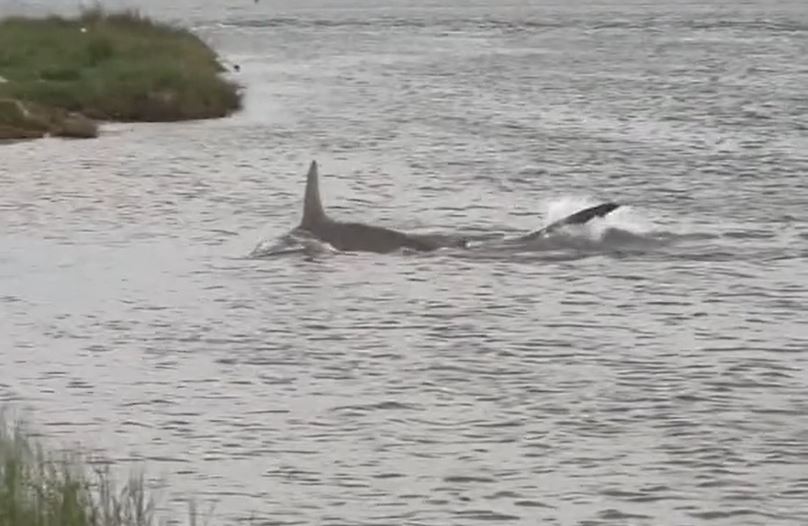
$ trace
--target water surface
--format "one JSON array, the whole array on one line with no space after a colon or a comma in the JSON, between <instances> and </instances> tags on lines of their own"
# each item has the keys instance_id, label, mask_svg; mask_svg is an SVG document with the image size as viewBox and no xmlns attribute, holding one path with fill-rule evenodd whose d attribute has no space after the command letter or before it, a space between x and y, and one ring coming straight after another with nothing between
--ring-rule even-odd
<instances>
[{"instance_id":1,"label":"water surface","mask_svg":"<svg viewBox=\"0 0 808 526\"><path fill-rule=\"evenodd\" d=\"M805 327L808 281L808 182L808 7L802 2L584 2L320 1L204 2L140 2L145 12L191 26L242 70L233 76L247 87L245 111L228 119L176 124L111 124L97 141L46 140L0 146L0 400L25 409L54 440L82 442L125 464L147 458L150 473L165 476L170 499L194 495L214 503L217 521L256 516L273 524L435 524L796 525L808 523L808 332ZM410 230L511 236L527 232L586 204L611 199L631 205L611 218L547 244L512 250L443 251L435 254L295 254L271 258L247 257L259 243L277 241L299 221L305 172L311 158L320 162L324 199L333 216ZM74 4L0 0L0 13L72 9Z\"/></svg>"}]
</instances>

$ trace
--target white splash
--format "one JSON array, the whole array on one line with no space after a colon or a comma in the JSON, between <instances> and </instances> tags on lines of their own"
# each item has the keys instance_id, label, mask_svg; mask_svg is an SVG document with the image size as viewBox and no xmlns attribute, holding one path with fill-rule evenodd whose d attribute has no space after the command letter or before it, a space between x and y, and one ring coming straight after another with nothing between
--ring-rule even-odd
<instances>
[{"instance_id":1,"label":"white splash","mask_svg":"<svg viewBox=\"0 0 808 526\"><path fill-rule=\"evenodd\" d=\"M649 234L659 230L658 226L652 219L635 207L630 205L622 205L617 209L603 217L594 218L583 225L569 225L562 230L569 235L582 235L593 240L601 240L606 233L614 230L618 230L641 236ZM544 203L543 207L547 225L584 209L601 204L603 200L597 200L589 196L563 196Z\"/></svg>"}]
</instances>

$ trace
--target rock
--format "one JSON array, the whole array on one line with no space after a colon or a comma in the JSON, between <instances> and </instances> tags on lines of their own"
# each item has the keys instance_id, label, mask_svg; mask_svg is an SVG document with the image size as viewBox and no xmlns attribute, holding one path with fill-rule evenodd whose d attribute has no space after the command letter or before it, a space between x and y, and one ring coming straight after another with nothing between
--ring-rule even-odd
<instances>
[{"instance_id":1,"label":"rock","mask_svg":"<svg viewBox=\"0 0 808 526\"><path fill-rule=\"evenodd\" d=\"M12 139L25 139L43 137L49 128L49 123L47 119L30 111L23 103L15 99L0 99L0 138L5 140Z\"/></svg>"},{"instance_id":2,"label":"rock","mask_svg":"<svg viewBox=\"0 0 808 526\"><path fill-rule=\"evenodd\" d=\"M46 131L42 130L26 129L0 124L0 141L6 141L30 139L34 139L43 137Z\"/></svg>"},{"instance_id":3,"label":"rock","mask_svg":"<svg viewBox=\"0 0 808 526\"><path fill-rule=\"evenodd\" d=\"M0 140L41 138L47 134L60 137L83 138L94 138L98 136L98 127L96 122L78 113L69 113L61 109L49 108L13 99L0 99Z\"/></svg>"},{"instance_id":4,"label":"rock","mask_svg":"<svg viewBox=\"0 0 808 526\"><path fill-rule=\"evenodd\" d=\"M96 122L78 113L70 113L59 123L54 126L51 132L55 136L75 138L94 138L98 136L98 127Z\"/></svg>"}]
</instances>

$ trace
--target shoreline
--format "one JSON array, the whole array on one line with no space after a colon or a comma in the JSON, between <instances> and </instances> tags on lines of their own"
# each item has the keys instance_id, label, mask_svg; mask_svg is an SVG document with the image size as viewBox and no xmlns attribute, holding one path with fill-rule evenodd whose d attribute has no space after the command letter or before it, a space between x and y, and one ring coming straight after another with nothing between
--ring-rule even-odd
<instances>
[{"instance_id":1,"label":"shoreline","mask_svg":"<svg viewBox=\"0 0 808 526\"><path fill-rule=\"evenodd\" d=\"M222 118L242 109L242 87L223 75L226 70L218 54L190 30L150 19L135 11L107 12L97 8L70 18L52 16L43 18L9 17L0 19L0 144L49 136L79 138L98 137L98 122L169 122Z\"/></svg>"}]
</instances>

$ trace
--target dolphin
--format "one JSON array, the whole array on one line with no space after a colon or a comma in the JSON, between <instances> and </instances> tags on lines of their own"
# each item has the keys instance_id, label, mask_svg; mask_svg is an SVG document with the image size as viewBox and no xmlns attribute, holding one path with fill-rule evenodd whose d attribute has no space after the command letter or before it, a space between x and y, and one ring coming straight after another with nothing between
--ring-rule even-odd
<instances>
[{"instance_id":1,"label":"dolphin","mask_svg":"<svg viewBox=\"0 0 808 526\"><path fill-rule=\"evenodd\" d=\"M365 251L381 253L389 253L405 248L421 252L428 252L443 248L468 248L472 238L441 235L417 234L406 233L383 227L354 222L344 222L335 220L328 217L322 204L319 187L319 174L317 161L312 160L308 171L304 195L302 222L292 231L304 232L340 251ZM604 217L621 206L619 203L607 202L584 209L565 217L531 233L519 237L514 241L530 241L549 235L564 226L584 224L597 217Z\"/></svg>"},{"instance_id":2,"label":"dolphin","mask_svg":"<svg viewBox=\"0 0 808 526\"><path fill-rule=\"evenodd\" d=\"M294 230L304 232L340 251L364 251L380 253L389 253L405 248L422 252L433 251L443 247L466 248L467 239L448 236L410 234L383 227L353 222L344 222L335 220L328 217L323 207L319 189L319 177L317 161L311 161L307 177L301 222Z\"/></svg>"}]
</instances>

